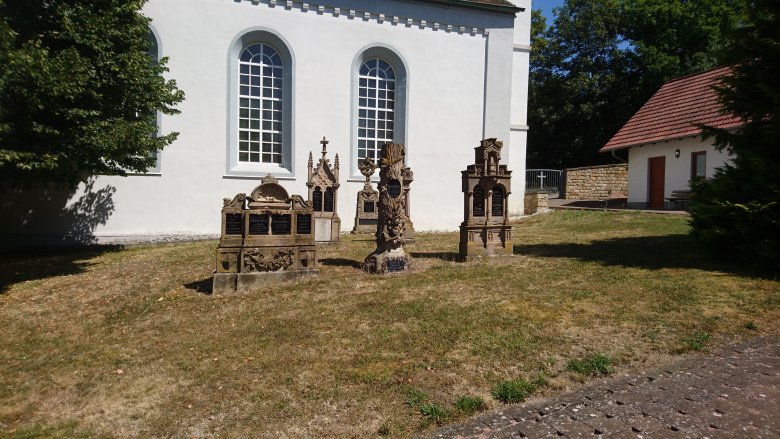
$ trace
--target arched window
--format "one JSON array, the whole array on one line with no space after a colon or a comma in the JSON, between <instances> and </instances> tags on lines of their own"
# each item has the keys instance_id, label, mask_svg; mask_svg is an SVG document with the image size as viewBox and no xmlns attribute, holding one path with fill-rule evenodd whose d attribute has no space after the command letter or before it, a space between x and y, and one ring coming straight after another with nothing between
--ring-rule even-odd
<instances>
[{"instance_id":1,"label":"arched window","mask_svg":"<svg viewBox=\"0 0 780 439\"><path fill-rule=\"evenodd\" d=\"M393 142L394 137L395 107L395 99L396 87L394 69L385 61L378 58L373 58L366 61L361 65L359 74L358 123L358 153L357 158L359 163L368 157L376 163L382 144Z\"/></svg>"},{"instance_id":2,"label":"arched window","mask_svg":"<svg viewBox=\"0 0 780 439\"><path fill-rule=\"evenodd\" d=\"M238 124L239 128L238 159L239 163L282 163L283 105L283 65L282 58L276 50L267 44L258 43L244 47L239 60L239 115Z\"/></svg>"},{"instance_id":3,"label":"arched window","mask_svg":"<svg viewBox=\"0 0 780 439\"><path fill-rule=\"evenodd\" d=\"M294 59L288 45L279 35L267 29L256 28L242 33L231 42L228 53L228 84L229 102L226 176L251 177L269 174L283 178L294 177L293 154L293 86Z\"/></svg>"},{"instance_id":4,"label":"arched window","mask_svg":"<svg viewBox=\"0 0 780 439\"><path fill-rule=\"evenodd\" d=\"M357 179L360 175L357 165L367 158L377 161L383 143L405 143L407 73L402 59L391 49L384 47L371 47L361 52L355 59L353 66L353 152L351 163L351 174Z\"/></svg>"},{"instance_id":5,"label":"arched window","mask_svg":"<svg viewBox=\"0 0 780 439\"><path fill-rule=\"evenodd\" d=\"M492 195L491 214L495 217L504 216L504 192L502 186L495 186L492 191Z\"/></svg>"},{"instance_id":6,"label":"arched window","mask_svg":"<svg viewBox=\"0 0 780 439\"><path fill-rule=\"evenodd\" d=\"M473 208L472 212L474 217L485 217L485 200L484 189L480 186L475 186L473 193Z\"/></svg>"}]
</instances>

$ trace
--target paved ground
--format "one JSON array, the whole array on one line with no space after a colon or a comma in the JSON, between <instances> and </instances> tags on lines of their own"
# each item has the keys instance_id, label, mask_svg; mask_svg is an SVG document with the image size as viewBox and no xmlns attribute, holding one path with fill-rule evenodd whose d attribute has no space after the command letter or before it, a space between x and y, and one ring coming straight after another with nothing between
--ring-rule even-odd
<instances>
[{"instance_id":1,"label":"paved ground","mask_svg":"<svg viewBox=\"0 0 780 439\"><path fill-rule=\"evenodd\" d=\"M505 407L502 411L487 413L466 424L446 427L434 434L432 438L587 438L780 438L780 340L775 337L757 339L710 354L691 357L652 372L600 380L570 393L543 400Z\"/></svg>"}]
</instances>

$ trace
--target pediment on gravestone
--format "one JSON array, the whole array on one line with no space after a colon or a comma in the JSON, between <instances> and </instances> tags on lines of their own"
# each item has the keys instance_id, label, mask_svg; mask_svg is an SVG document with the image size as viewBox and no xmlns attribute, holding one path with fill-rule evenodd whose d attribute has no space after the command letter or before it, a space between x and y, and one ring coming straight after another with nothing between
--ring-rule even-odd
<instances>
[{"instance_id":1,"label":"pediment on gravestone","mask_svg":"<svg viewBox=\"0 0 780 439\"><path fill-rule=\"evenodd\" d=\"M291 200L291 206L292 210L310 210L311 208L310 204L299 195L292 195Z\"/></svg>"},{"instance_id":2,"label":"pediment on gravestone","mask_svg":"<svg viewBox=\"0 0 780 439\"><path fill-rule=\"evenodd\" d=\"M290 202L288 193L283 187L278 184L277 179L270 175L269 175L262 179L262 183L253 190L250 196L249 207L284 207L289 206Z\"/></svg>"},{"instance_id":3,"label":"pediment on gravestone","mask_svg":"<svg viewBox=\"0 0 780 439\"><path fill-rule=\"evenodd\" d=\"M480 146L475 148L475 164L479 165L483 165L492 159L495 163L491 164L496 167L496 170L501 158L501 150L503 146L503 142L494 138L488 138L490 139L485 139L480 142Z\"/></svg>"},{"instance_id":4,"label":"pediment on gravestone","mask_svg":"<svg viewBox=\"0 0 780 439\"><path fill-rule=\"evenodd\" d=\"M223 198L223 208L234 209L242 209L244 204L244 200L246 199L246 194L241 193L236 195L233 199L227 198Z\"/></svg>"},{"instance_id":5,"label":"pediment on gravestone","mask_svg":"<svg viewBox=\"0 0 780 439\"><path fill-rule=\"evenodd\" d=\"M327 159L321 160L317 167L313 172L312 176L309 182L311 186L328 187L336 186L337 184L336 178L331 168L328 164L328 160Z\"/></svg>"}]
</instances>

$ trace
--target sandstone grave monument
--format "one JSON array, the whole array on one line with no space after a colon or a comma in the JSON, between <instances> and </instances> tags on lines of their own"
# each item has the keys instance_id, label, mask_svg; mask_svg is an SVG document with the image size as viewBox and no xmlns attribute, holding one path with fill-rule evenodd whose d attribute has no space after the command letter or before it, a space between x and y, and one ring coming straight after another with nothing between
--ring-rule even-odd
<instances>
[{"instance_id":1,"label":"sandstone grave monument","mask_svg":"<svg viewBox=\"0 0 780 439\"><path fill-rule=\"evenodd\" d=\"M379 194L378 213L378 223L376 229L376 250L365 259L363 267L366 271L381 274L402 271L410 267L411 257L403 251L406 238L407 226L410 222L407 216L408 208L408 187L413 178L411 170L405 166L405 148L403 144L386 144L382 146L379 160L380 176L378 187Z\"/></svg>"},{"instance_id":2,"label":"sandstone grave monument","mask_svg":"<svg viewBox=\"0 0 780 439\"><path fill-rule=\"evenodd\" d=\"M351 233L355 234L360 233L376 232L378 221L378 210L379 192L374 189L371 182L371 176L375 173L376 166L371 158L366 158L358 167L362 175L366 178L363 189L357 193L356 213L354 226Z\"/></svg>"},{"instance_id":3,"label":"sandstone grave monument","mask_svg":"<svg viewBox=\"0 0 780 439\"><path fill-rule=\"evenodd\" d=\"M322 243L335 243L340 242L340 219L337 212L339 181L339 157L336 153L333 167L330 166L330 160L326 159L328 142L324 136L321 142L322 146L321 157L314 167L312 153L309 154L307 188L308 186L308 199L313 211L315 226L315 242Z\"/></svg>"},{"instance_id":4,"label":"sandstone grave monument","mask_svg":"<svg viewBox=\"0 0 780 439\"><path fill-rule=\"evenodd\" d=\"M513 246L511 234L512 226L507 224L509 191L511 180L511 173L505 165L500 165L502 142L494 138L481 140L480 145L475 148L475 163L462 172L462 189L464 193L464 220L460 227L459 255L465 260L483 256L513 255Z\"/></svg>"},{"instance_id":5,"label":"sandstone grave monument","mask_svg":"<svg viewBox=\"0 0 780 439\"><path fill-rule=\"evenodd\" d=\"M316 251L314 238L315 228L311 206L299 195L289 195L273 176L267 175L248 197L245 193L237 194L233 199L225 198L222 210L221 236L216 253L216 268L213 281L213 294L240 292L318 273Z\"/></svg>"}]
</instances>

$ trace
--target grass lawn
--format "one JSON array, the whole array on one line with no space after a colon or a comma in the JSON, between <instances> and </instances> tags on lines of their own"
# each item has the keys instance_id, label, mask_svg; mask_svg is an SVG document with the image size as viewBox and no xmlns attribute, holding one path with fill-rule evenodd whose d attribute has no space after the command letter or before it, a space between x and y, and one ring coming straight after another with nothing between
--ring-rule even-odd
<instances>
[{"instance_id":1,"label":"grass lawn","mask_svg":"<svg viewBox=\"0 0 780 439\"><path fill-rule=\"evenodd\" d=\"M374 247L370 236L346 236L340 246L319 247L320 277L251 294L225 297L208 296L216 242L209 242L68 251L0 261L0 437L270 437L407 437L440 423L457 422L478 411L531 395L548 395L579 384L593 374L629 371L667 361L677 355L776 330L780 312L780 282L715 262L687 236L687 218L635 213L561 211L526 219L514 227L515 257L465 263L454 262L458 239L457 233L422 234L406 248L415 256L412 272L383 277L362 273L358 265Z\"/></svg>"}]
</instances>

